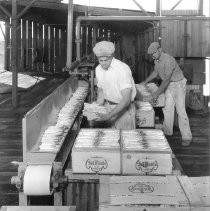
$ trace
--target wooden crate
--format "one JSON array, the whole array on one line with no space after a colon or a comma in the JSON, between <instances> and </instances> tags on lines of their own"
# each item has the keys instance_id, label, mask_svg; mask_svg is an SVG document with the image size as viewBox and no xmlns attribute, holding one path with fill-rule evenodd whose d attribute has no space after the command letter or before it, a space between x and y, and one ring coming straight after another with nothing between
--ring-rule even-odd
<instances>
[{"instance_id":1,"label":"wooden crate","mask_svg":"<svg viewBox=\"0 0 210 211\"><path fill-rule=\"evenodd\" d=\"M122 131L122 136L121 134L122 142L122 171L123 175L161 175L172 174L172 151L162 131L157 129L138 129L136 130L126 130Z\"/></svg>"},{"instance_id":2,"label":"wooden crate","mask_svg":"<svg viewBox=\"0 0 210 211\"><path fill-rule=\"evenodd\" d=\"M201 200L203 205L205 206L209 206L210 207L210 176L204 176L202 177L189 177L189 179L191 182L193 186L196 190L199 196L200 196L200 200ZM210 208L208 209L210 210Z\"/></svg>"},{"instance_id":3,"label":"wooden crate","mask_svg":"<svg viewBox=\"0 0 210 211\"><path fill-rule=\"evenodd\" d=\"M120 206L108 205L109 206L104 205L99 207L99 211L208 211L210 210L209 207L177 207L167 206L163 207L151 206L138 206L134 205L124 206L125 205Z\"/></svg>"},{"instance_id":4,"label":"wooden crate","mask_svg":"<svg viewBox=\"0 0 210 211\"><path fill-rule=\"evenodd\" d=\"M73 173L87 173L110 174L120 174L121 169L120 160L120 143L119 145L120 137L120 131L113 129L81 129L77 137L74 145L72 151L72 167Z\"/></svg>"},{"instance_id":5,"label":"wooden crate","mask_svg":"<svg viewBox=\"0 0 210 211\"><path fill-rule=\"evenodd\" d=\"M76 211L76 207L74 206L2 206L0 210L1 211Z\"/></svg>"},{"instance_id":6,"label":"wooden crate","mask_svg":"<svg viewBox=\"0 0 210 211\"><path fill-rule=\"evenodd\" d=\"M150 127L154 127L155 121L155 113L153 108L150 103L146 102L136 101L135 103L137 107L136 114L136 123L137 127L141 128Z\"/></svg>"},{"instance_id":7,"label":"wooden crate","mask_svg":"<svg viewBox=\"0 0 210 211\"><path fill-rule=\"evenodd\" d=\"M160 208L164 207L173 208L184 208L180 210L188 210L189 207L195 207L199 208L203 206L201 201L192 184L187 176L109 176L103 176L100 180L99 200L99 204L101 208L105 205L106 206L110 205L115 206L130 205L147 206L151 206L155 208Z\"/></svg>"}]
</instances>

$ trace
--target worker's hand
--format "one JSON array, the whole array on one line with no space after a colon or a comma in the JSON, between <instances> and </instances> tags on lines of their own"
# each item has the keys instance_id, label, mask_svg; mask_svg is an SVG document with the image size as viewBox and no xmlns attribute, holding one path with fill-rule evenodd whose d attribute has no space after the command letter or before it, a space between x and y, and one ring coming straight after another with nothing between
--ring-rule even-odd
<instances>
[{"instance_id":1,"label":"worker's hand","mask_svg":"<svg viewBox=\"0 0 210 211\"><path fill-rule=\"evenodd\" d=\"M139 85L144 85L145 87L146 83L145 81L141 81L143 82L139 83Z\"/></svg>"},{"instance_id":2,"label":"worker's hand","mask_svg":"<svg viewBox=\"0 0 210 211\"><path fill-rule=\"evenodd\" d=\"M158 96L156 94L152 94L150 95L145 97L145 101L150 102L153 106L157 104L157 100Z\"/></svg>"},{"instance_id":3,"label":"worker's hand","mask_svg":"<svg viewBox=\"0 0 210 211\"><path fill-rule=\"evenodd\" d=\"M150 96L152 96L152 100L151 98L150 102L154 107L158 102L158 98L159 96L155 93L154 93Z\"/></svg>"}]
</instances>

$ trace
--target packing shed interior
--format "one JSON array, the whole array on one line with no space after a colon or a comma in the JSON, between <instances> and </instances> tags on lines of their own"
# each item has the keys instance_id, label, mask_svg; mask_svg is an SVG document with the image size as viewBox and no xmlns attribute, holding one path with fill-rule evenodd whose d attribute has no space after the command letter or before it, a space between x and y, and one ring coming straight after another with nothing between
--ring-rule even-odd
<instances>
[{"instance_id":1,"label":"packing shed interior","mask_svg":"<svg viewBox=\"0 0 210 211\"><path fill-rule=\"evenodd\" d=\"M163 50L174 56L179 62L184 58L183 66L192 84L204 84L204 72L205 72L204 61L209 55L210 50L209 37L210 34L209 19L202 17L197 18L199 11L187 11L178 18L176 14L165 19L157 18L154 13L148 13L152 16L146 17L144 12L92 7L88 8L84 6L74 5L73 21L72 54L72 61L78 60L77 50L77 44L80 43L80 58L87 56L88 60L94 60L92 53L92 48L97 41L104 40L110 40L116 43L116 57L124 61L131 67L136 83L141 81L152 71L153 67L152 61L147 54L147 49L150 43L154 41L161 42ZM17 57L15 57L17 72L25 72L48 73L52 75L60 74L64 74L62 70L66 66L67 56L67 31L68 5L60 3L60 1L32 1L22 0L17 2L17 10L19 14L32 2L31 7L18 19L17 34ZM12 52L12 33L11 25L14 20L11 19L12 15L12 1L1 1L0 6L1 10L0 17L6 23L5 50L5 70L13 70L14 58ZM78 184L72 184L72 190L78 191L71 200L75 203L79 204L78 197L85 198L87 203L92 202L91 197L96 197L94 194L98 188L92 184ZM79 16L85 17L87 14L87 20L81 21L80 32L80 39L76 39L76 25ZM200 172L200 168L204 168L208 165L206 159L203 163L203 157L196 163L197 169L196 173ZM42 98L39 97L45 93L39 90L39 94L33 95L28 93L28 99L34 98L33 100L37 102ZM110 20L88 20L88 17L95 16L100 17L101 15L106 16L110 16ZM186 159L186 149L180 149L178 146L175 150L182 151L180 158ZM111 20L111 16L126 16L125 20ZM90 200L87 200L84 196L87 190L91 190ZM45 90L53 88L51 83L43 85L45 81L42 84ZM209 158L208 152L204 152L199 149L195 150ZM206 137L200 138L200 132L198 138L201 143L206 142ZM31 106L32 101L28 100L29 103L22 109L27 109ZM21 141L21 130L15 128ZM137 20L129 20L129 16L135 16ZM82 196L78 193L83 187L84 191ZM196 159L202 157L194 152ZM192 164L187 163L188 159L185 164L189 166ZM20 127L20 118L17 119ZM7 114L12 115L7 109ZM209 143L205 150L208 151ZM172 141L172 145L178 143ZM33 198L31 198L31 204L33 204ZM176 135L177 141L180 136ZM195 83L196 78L200 80ZM198 143L194 143L192 149L195 145ZM10 117L6 116L7 120ZM204 171L207 174L206 168ZM207 129L207 122L205 126Z\"/></svg>"},{"instance_id":2,"label":"packing shed interior","mask_svg":"<svg viewBox=\"0 0 210 211\"><path fill-rule=\"evenodd\" d=\"M137 11L90 7L78 5L73 5L73 12L72 52L72 61L77 60L76 47L76 43L80 42L80 57L87 56L92 54L92 49L96 42L102 40L110 40L116 43L116 57L128 64L131 68L136 82L143 81L153 69L153 62L147 53L147 49L150 43L154 41L160 41L163 51L167 52L176 58L179 62L180 58L184 58L182 63L185 74L191 84L205 84L205 60L210 52L210 47L209 38L210 34L209 19L199 15L199 11L190 10L178 12L170 11L162 11L162 15L167 15L163 18L158 18L155 13L148 13L146 17L144 12ZM17 18L17 37L17 68L18 72L27 71L47 72L52 73L62 72L62 68L66 66L67 54L67 34L68 4L64 4L59 1L31 1L23 0L17 2ZM3 9L0 16L1 20L5 21L5 70L11 70L12 66L12 61L11 46L12 5L11 1L1 1L0 5ZM76 39L76 24L79 16L88 17L82 20L80 26L80 40ZM23 10L30 4L32 4L24 13ZM97 17L103 17L105 14L106 18L98 20ZM96 17L95 19L87 18L92 16Z\"/></svg>"}]
</instances>

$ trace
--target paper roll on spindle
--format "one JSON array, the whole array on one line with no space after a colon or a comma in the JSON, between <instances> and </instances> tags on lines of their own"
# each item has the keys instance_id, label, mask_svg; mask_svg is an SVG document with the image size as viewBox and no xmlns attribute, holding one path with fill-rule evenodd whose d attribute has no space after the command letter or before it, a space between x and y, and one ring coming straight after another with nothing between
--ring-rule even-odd
<instances>
[{"instance_id":1,"label":"paper roll on spindle","mask_svg":"<svg viewBox=\"0 0 210 211\"><path fill-rule=\"evenodd\" d=\"M31 165L26 168L26 171L24 176L23 189L25 195L51 195L50 186L50 182L52 167L51 165Z\"/></svg>"}]
</instances>

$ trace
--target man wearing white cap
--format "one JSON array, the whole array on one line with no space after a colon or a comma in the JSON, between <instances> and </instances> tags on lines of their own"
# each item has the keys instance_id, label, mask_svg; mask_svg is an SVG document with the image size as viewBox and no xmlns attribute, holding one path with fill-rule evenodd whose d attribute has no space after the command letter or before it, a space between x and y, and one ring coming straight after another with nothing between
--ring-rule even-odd
<instances>
[{"instance_id":1,"label":"man wearing white cap","mask_svg":"<svg viewBox=\"0 0 210 211\"><path fill-rule=\"evenodd\" d=\"M157 98L161 93L165 92L165 105L163 109L164 119L163 130L166 135L173 135L174 111L175 106L177 111L178 115L179 128L182 136L182 146L189 146L192 141L192 134L190 129L189 120L186 111L185 106L186 84L186 79L185 79L182 71L174 58L168 54L163 53L158 42L152 42L148 49L148 54L150 54L154 60L155 64L154 70L145 81L140 84L145 84L152 80L158 76L162 79L161 84L157 91L147 98L149 101Z\"/></svg>"},{"instance_id":2,"label":"man wearing white cap","mask_svg":"<svg viewBox=\"0 0 210 211\"><path fill-rule=\"evenodd\" d=\"M112 107L109 105L115 105L113 109L109 113L105 115L98 115L101 117L95 121L107 121L111 122L111 127L118 129L135 129L135 106L133 102L136 94L136 90L135 85L130 68L124 63L116 59L113 55L115 51L115 47L113 43L108 41L103 41L98 43L97 43L93 49L94 54L98 57L99 64L96 68L96 75L98 91L98 94L96 103L100 105L104 105L108 107Z\"/></svg>"}]
</instances>

